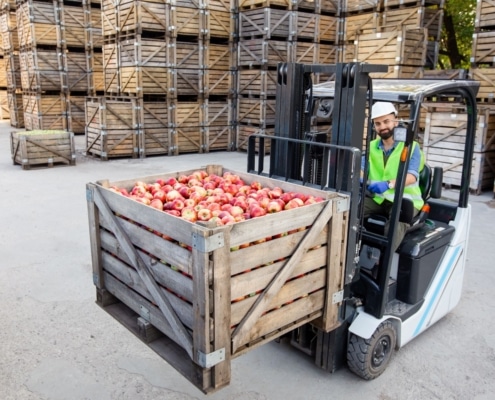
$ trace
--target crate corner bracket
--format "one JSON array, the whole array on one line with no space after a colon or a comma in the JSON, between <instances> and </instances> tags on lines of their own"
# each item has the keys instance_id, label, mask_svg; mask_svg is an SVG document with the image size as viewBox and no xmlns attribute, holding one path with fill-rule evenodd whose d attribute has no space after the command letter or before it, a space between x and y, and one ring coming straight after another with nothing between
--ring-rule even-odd
<instances>
[{"instance_id":1,"label":"crate corner bracket","mask_svg":"<svg viewBox=\"0 0 495 400\"><path fill-rule=\"evenodd\" d=\"M225 350L226 349L222 348L213 352L206 354L198 350L198 362L200 366L204 368L208 368L212 367L221 362L225 360Z\"/></svg>"}]
</instances>

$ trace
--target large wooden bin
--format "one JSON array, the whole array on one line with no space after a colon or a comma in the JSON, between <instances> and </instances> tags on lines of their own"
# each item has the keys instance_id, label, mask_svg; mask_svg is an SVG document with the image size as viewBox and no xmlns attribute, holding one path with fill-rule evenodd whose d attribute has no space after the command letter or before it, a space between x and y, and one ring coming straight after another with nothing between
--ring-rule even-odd
<instances>
[{"instance_id":1,"label":"large wooden bin","mask_svg":"<svg viewBox=\"0 0 495 400\"><path fill-rule=\"evenodd\" d=\"M51 167L56 164L75 165L76 159L74 140L74 135L72 132L56 131L29 131L27 132L11 132L10 136L11 152L12 159L14 164L21 165L23 169L29 169L33 166L46 166Z\"/></svg>"},{"instance_id":2,"label":"large wooden bin","mask_svg":"<svg viewBox=\"0 0 495 400\"><path fill-rule=\"evenodd\" d=\"M229 384L231 376L231 359L309 322L328 332L338 326L338 301L333 301L333 295L342 291L347 225L348 197L254 175L230 171L219 166L207 166L205 171L219 175L229 171L247 182L258 182L265 187L277 186L286 191L295 191L323 197L324 201L223 226L193 223L158 210L122 195L112 188L132 188L137 180L150 183L173 176L190 175L193 170L117 182L100 181L86 186L94 281L97 291L97 303L205 393L210 393Z\"/></svg>"}]
</instances>

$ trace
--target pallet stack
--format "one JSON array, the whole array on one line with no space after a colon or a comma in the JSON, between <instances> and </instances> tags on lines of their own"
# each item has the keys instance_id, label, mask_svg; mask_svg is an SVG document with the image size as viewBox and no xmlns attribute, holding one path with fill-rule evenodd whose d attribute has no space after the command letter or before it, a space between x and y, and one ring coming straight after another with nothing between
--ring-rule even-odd
<instances>
[{"instance_id":1,"label":"pallet stack","mask_svg":"<svg viewBox=\"0 0 495 400\"><path fill-rule=\"evenodd\" d=\"M162 154L174 155L193 152L199 153L212 150L229 150L233 148L232 108L233 78L234 23L230 0L210 0L203 2L193 0L169 1L163 0L157 1L123 0L118 3L104 0L102 4L103 20L103 57L105 97L90 99L87 108L87 152L105 159L124 156L139 157ZM102 107L102 103L126 109L129 118ZM114 120L119 129L102 124L102 119L107 117ZM110 129L115 139L104 138ZM112 148L105 143L116 143ZM101 108L97 112L98 101Z\"/></svg>"},{"instance_id":2,"label":"pallet stack","mask_svg":"<svg viewBox=\"0 0 495 400\"><path fill-rule=\"evenodd\" d=\"M273 134L275 119L275 102L277 73L276 69L278 62L295 62L311 64L333 64L339 61L338 38L340 21L339 14L339 1L319 0L314 1L300 0L295 1L285 0L258 1L254 0L240 0L238 12L239 27L238 32L238 39L237 134L237 149L246 150L249 135L256 133ZM332 79L321 75L320 79Z\"/></svg>"},{"instance_id":3,"label":"pallet stack","mask_svg":"<svg viewBox=\"0 0 495 400\"><path fill-rule=\"evenodd\" d=\"M25 126L27 130L43 129L52 130L67 130L76 133L84 133L84 98L99 88L95 83L99 80L97 71L93 71L92 63L97 53L99 5L88 1L74 2L63 0L18 0L16 10L23 108Z\"/></svg>"},{"instance_id":4,"label":"pallet stack","mask_svg":"<svg viewBox=\"0 0 495 400\"><path fill-rule=\"evenodd\" d=\"M1 119L9 119L12 126L18 128L24 128L24 123L22 105L21 80L19 58L19 45L16 18L16 8L15 1L3 0L0 4L0 32L2 39L1 47L3 51L0 61L0 68L6 73L1 75L0 82L0 93Z\"/></svg>"}]
</instances>

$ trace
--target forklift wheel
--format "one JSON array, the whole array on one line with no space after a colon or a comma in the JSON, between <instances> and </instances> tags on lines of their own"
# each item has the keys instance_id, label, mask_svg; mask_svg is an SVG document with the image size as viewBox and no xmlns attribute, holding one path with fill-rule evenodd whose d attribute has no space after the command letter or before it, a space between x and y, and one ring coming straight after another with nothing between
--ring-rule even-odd
<instances>
[{"instance_id":1,"label":"forklift wheel","mask_svg":"<svg viewBox=\"0 0 495 400\"><path fill-rule=\"evenodd\" d=\"M371 338L365 340L358 336L351 334L348 345L347 360L350 370L362 378L368 380L374 379L383 373L389 362L396 345L396 333L391 321L385 321L378 326Z\"/></svg>"}]
</instances>

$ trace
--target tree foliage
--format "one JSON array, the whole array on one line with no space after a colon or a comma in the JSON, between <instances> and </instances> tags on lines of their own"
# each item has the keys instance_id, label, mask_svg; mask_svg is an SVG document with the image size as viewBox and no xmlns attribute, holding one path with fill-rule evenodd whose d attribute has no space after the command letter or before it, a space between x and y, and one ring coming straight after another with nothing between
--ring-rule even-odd
<instances>
[{"instance_id":1,"label":"tree foliage","mask_svg":"<svg viewBox=\"0 0 495 400\"><path fill-rule=\"evenodd\" d=\"M451 68L456 69L461 68L468 69L470 65L470 60L472 49L472 38L474 31L474 23L476 15L476 0L446 0L444 6L443 24L439 55L439 64L440 68L445 69Z\"/></svg>"}]
</instances>

